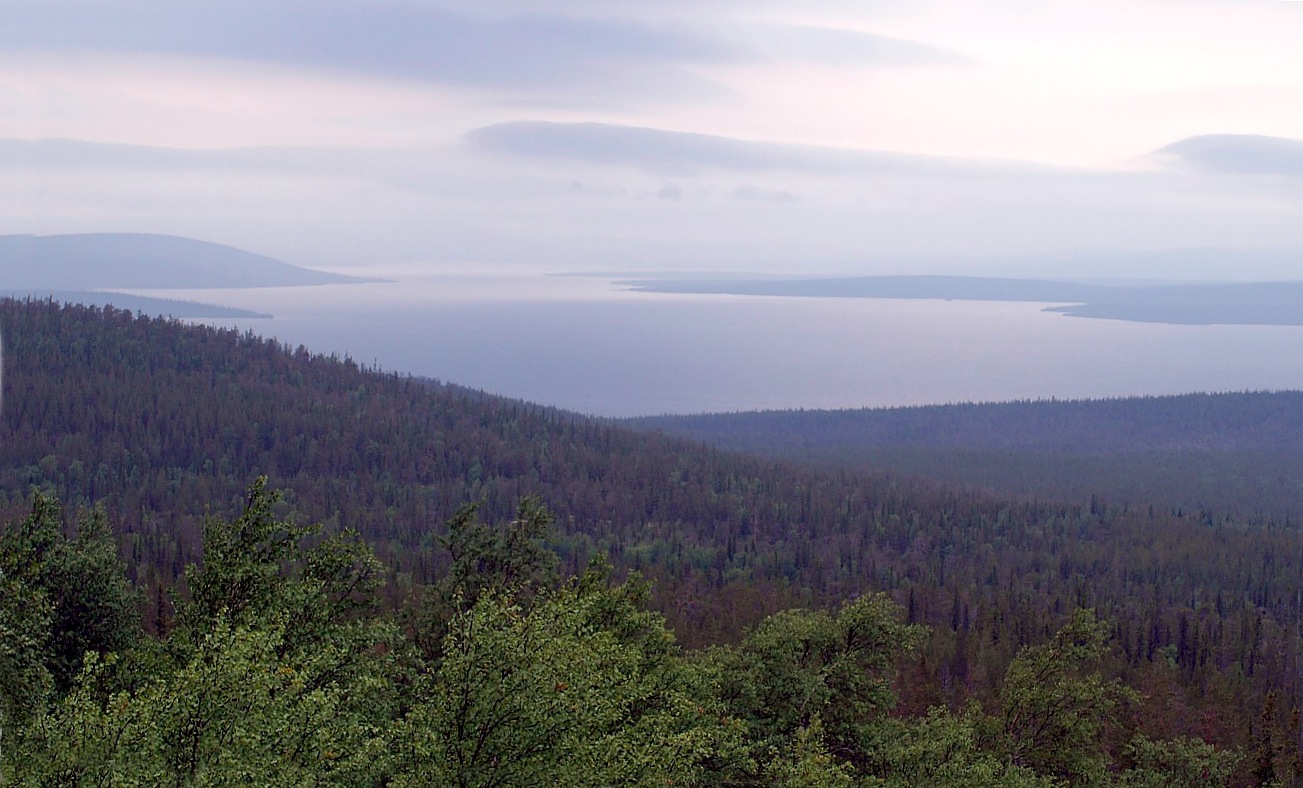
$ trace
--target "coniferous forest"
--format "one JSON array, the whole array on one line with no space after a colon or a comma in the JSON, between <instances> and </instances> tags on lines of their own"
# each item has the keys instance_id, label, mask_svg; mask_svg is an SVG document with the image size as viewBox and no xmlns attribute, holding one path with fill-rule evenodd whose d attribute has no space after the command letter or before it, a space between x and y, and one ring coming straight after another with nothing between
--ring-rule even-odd
<instances>
[{"instance_id":1,"label":"coniferous forest","mask_svg":"<svg viewBox=\"0 0 1303 788\"><path fill-rule=\"evenodd\" d=\"M1051 400L828 411L777 411L649 417L624 421L627 425L700 440L727 449L830 468L873 468L987 490L1003 496L1089 502L1093 498L1114 502L1200 510L1211 516L1231 516L1243 520L1299 520L1303 513L1303 391L1256 391L1212 394L1205 393L1096 400Z\"/></svg>"},{"instance_id":2,"label":"coniferous forest","mask_svg":"<svg viewBox=\"0 0 1303 788\"><path fill-rule=\"evenodd\" d=\"M39 785L279 784L404 785L1300 785L1300 709L1303 699L1303 545L1289 520L1123 502L1045 503L855 467L817 467L739 454L448 385L386 373L242 333L90 307L10 300L0 302L5 351L3 424L0 433L0 782Z\"/></svg>"}]
</instances>

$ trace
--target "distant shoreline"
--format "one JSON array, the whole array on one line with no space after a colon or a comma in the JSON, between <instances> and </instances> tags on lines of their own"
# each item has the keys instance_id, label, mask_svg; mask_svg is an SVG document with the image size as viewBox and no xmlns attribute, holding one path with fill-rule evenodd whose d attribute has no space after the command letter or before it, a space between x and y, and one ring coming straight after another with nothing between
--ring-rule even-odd
<instances>
[{"instance_id":1,"label":"distant shoreline","mask_svg":"<svg viewBox=\"0 0 1303 788\"><path fill-rule=\"evenodd\" d=\"M1303 282L1268 282L1184 284L1091 284L1046 280L945 276L875 276L810 279L629 279L616 282L636 292L815 298L859 298L872 299L998 301L1048 304L1044 310L1075 317L1175 325L1303 326Z\"/></svg>"}]
</instances>

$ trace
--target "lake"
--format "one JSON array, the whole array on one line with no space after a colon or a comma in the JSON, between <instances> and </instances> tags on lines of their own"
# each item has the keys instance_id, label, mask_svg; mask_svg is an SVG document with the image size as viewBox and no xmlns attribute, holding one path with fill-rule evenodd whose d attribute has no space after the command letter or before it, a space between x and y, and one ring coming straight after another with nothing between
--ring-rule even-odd
<instances>
[{"instance_id":1,"label":"lake","mask_svg":"<svg viewBox=\"0 0 1303 788\"><path fill-rule=\"evenodd\" d=\"M347 354L363 364L430 377L594 415L619 416L778 408L831 408L1048 398L1087 398L1210 391L1303 388L1303 326L1205 326L1146 324L1065 316L1031 303L635 293L605 277L547 275L512 266L480 266L473 275L454 267L410 266L340 272L390 278L381 283L216 291L135 291L143 294L192 299L274 314L272 319L247 318L204 321L241 327L319 352Z\"/></svg>"}]
</instances>

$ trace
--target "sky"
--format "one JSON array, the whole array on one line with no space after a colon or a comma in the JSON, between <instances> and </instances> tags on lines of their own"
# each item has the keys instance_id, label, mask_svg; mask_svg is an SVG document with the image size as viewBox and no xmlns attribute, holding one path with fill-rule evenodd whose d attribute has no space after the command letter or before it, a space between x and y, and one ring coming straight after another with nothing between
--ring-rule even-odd
<instances>
[{"instance_id":1,"label":"sky","mask_svg":"<svg viewBox=\"0 0 1303 788\"><path fill-rule=\"evenodd\" d=\"M358 2L339 0L6 0L0 20L0 233L164 232L225 243L307 266L513 263L549 270L799 273L987 272L1014 262L1028 270L1070 263L1088 273L1095 256L1200 249L1203 266L1286 276L1303 236L1303 3L1290 0L640 0L521 0Z\"/></svg>"}]
</instances>

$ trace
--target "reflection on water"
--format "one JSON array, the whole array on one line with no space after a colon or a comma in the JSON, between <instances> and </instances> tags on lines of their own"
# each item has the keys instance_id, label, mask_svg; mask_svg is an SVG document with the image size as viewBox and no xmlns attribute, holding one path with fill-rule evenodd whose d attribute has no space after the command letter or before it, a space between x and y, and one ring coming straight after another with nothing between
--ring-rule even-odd
<instances>
[{"instance_id":1,"label":"reflection on water","mask_svg":"<svg viewBox=\"0 0 1303 788\"><path fill-rule=\"evenodd\" d=\"M1256 389L1303 388L1303 327L1169 326L1066 317L1027 303L794 298L631 293L599 278L545 276L498 267L472 275L388 271L391 283L233 291L166 291L170 297L191 298L275 314L275 319L222 321L316 351L346 353L358 361L597 415L626 415L776 408L832 408L1040 398L1075 398Z\"/></svg>"}]
</instances>

